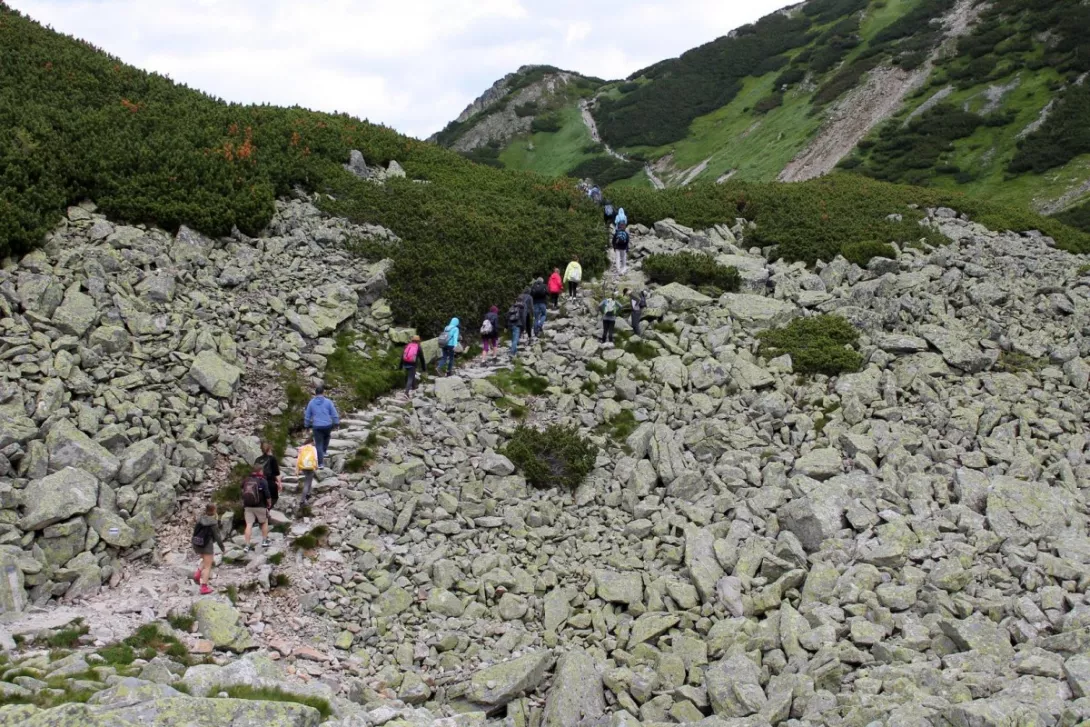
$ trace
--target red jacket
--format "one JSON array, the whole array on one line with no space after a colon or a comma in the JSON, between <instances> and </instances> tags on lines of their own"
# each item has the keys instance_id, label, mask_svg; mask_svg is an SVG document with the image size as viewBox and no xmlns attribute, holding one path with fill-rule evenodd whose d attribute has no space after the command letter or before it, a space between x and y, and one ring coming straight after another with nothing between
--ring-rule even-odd
<instances>
[{"instance_id":1,"label":"red jacket","mask_svg":"<svg viewBox=\"0 0 1090 727\"><path fill-rule=\"evenodd\" d=\"M562 279L559 273L553 272L548 281L548 289L550 293L555 294L561 293L563 289L563 284Z\"/></svg>"}]
</instances>

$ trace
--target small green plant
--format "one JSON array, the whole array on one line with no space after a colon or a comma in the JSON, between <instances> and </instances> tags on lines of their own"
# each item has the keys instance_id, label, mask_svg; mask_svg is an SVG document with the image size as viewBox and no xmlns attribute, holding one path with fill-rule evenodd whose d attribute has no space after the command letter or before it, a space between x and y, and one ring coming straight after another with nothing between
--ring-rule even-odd
<instances>
[{"instance_id":1,"label":"small green plant","mask_svg":"<svg viewBox=\"0 0 1090 727\"><path fill-rule=\"evenodd\" d=\"M239 592L237 586L233 584L227 586L226 590L226 594L230 602L234 605L238 605L239 596Z\"/></svg>"},{"instance_id":2,"label":"small green plant","mask_svg":"<svg viewBox=\"0 0 1090 727\"><path fill-rule=\"evenodd\" d=\"M841 249L841 253L848 261L865 268L872 258L878 257L896 259L896 252L892 245L875 241L864 241L866 242L846 243Z\"/></svg>"},{"instance_id":3,"label":"small green plant","mask_svg":"<svg viewBox=\"0 0 1090 727\"><path fill-rule=\"evenodd\" d=\"M1028 372L1035 373L1044 369L1048 364L1048 360L1044 358L1036 358L1023 353L1012 351L1004 351L1000 353L994 370L1005 373L1013 373Z\"/></svg>"},{"instance_id":4,"label":"small green plant","mask_svg":"<svg viewBox=\"0 0 1090 727\"><path fill-rule=\"evenodd\" d=\"M522 472L533 486L541 488L558 488L575 489L593 468L597 454L597 447L581 435L578 428L553 425L541 430L519 425L505 448L505 453Z\"/></svg>"},{"instance_id":5,"label":"small green plant","mask_svg":"<svg viewBox=\"0 0 1090 727\"><path fill-rule=\"evenodd\" d=\"M294 539L292 543L292 548L299 550L312 550L322 544L329 535L329 528L324 525L318 525L310 530L309 532Z\"/></svg>"},{"instance_id":6,"label":"small green plant","mask_svg":"<svg viewBox=\"0 0 1090 727\"><path fill-rule=\"evenodd\" d=\"M370 447L365 445L358 448L351 458L346 461L344 466L344 470L351 473L359 473L365 471L374 461L377 455L375 451Z\"/></svg>"},{"instance_id":7,"label":"small green plant","mask_svg":"<svg viewBox=\"0 0 1090 727\"><path fill-rule=\"evenodd\" d=\"M741 278L736 268L719 264L713 256L704 253L683 252L676 254L652 254L643 260L643 271L653 283L666 284L676 282L690 287L711 286L723 292L735 292L740 288Z\"/></svg>"},{"instance_id":8,"label":"small green plant","mask_svg":"<svg viewBox=\"0 0 1090 727\"><path fill-rule=\"evenodd\" d=\"M237 685L226 687L215 687L208 693L213 694L227 693L227 698L259 701L288 702L302 704L316 709L321 715L322 722L332 716L332 710L328 701L319 697L298 695L290 693L276 687L256 687L248 685Z\"/></svg>"},{"instance_id":9,"label":"small green plant","mask_svg":"<svg viewBox=\"0 0 1090 727\"><path fill-rule=\"evenodd\" d=\"M634 356L641 361L649 361L659 356L660 352L657 346L645 340L629 340L624 343L624 350Z\"/></svg>"},{"instance_id":10,"label":"small green plant","mask_svg":"<svg viewBox=\"0 0 1090 727\"><path fill-rule=\"evenodd\" d=\"M759 333L761 354L769 358L787 354L791 356L794 372L806 375L815 374L836 375L859 370L863 362L860 354L851 347L858 341L859 333L849 322L841 317L832 315L824 315L808 318L798 318L781 328Z\"/></svg>"},{"instance_id":11,"label":"small green plant","mask_svg":"<svg viewBox=\"0 0 1090 727\"><path fill-rule=\"evenodd\" d=\"M167 616L167 620L173 628L183 632L190 632L196 620L191 607L190 611L181 613L176 612L172 612Z\"/></svg>"},{"instance_id":12,"label":"small green plant","mask_svg":"<svg viewBox=\"0 0 1090 727\"><path fill-rule=\"evenodd\" d=\"M491 383L504 393L519 396L539 396L545 393L549 385L548 380L527 372L519 363L513 369L501 371L487 378Z\"/></svg>"},{"instance_id":13,"label":"small green plant","mask_svg":"<svg viewBox=\"0 0 1090 727\"><path fill-rule=\"evenodd\" d=\"M1082 264L1076 271L1078 276L1081 277L1090 274L1090 264Z\"/></svg>"},{"instance_id":14,"label":"small green plant","mask_svg":"<svg viewBox=\"0 0 1090 727\"><path fill-rule=\"evenodd\" d=\"M525 419L529 415L529 410L527 406L522 404L517 403L513 400L507 397L502 397L494 402L496 406L509 412L512 418L520 421Z\"/></svg>"},{"instance_id":15,"label":"small green plant","mask_svg":"<svg viewBox=\"0 0 1090 727\"><path fill-rule=\"evenodd\" d=\"M598 430L614 441L622 443L638 428L639 424L636 419L634 413L630 410L626 409L599 426Z\"/></svg>"},{"instance_id":16,"label":"small green plant","mask_svg":"<svg viewBox=\"0 0 1090 727\"><path fill-rule=\"evenodd\" d=\"M280 552L269 555L266 559L269 564L276 566L280 565L283 561L284 557L284 552Z\"/></svg>"},{"instance_id":17,"label":"small green plant","mask_svg":"<svg viewBox=\"0 0 1090 727\"><path fill-rule=\"evenodd\" d=\"M679 332L676 326L673 322L665 321L658 321L653 324L653 329L659 332L663 333L676 335Z\"/></svg>"},{"instance_id":18,"label":"small green plant","mask_svg":"<svg viewBox=\"0 0 1090 727\"><path fill-rule=\"evenodd\" d=\"M591 371L597 373L601 376L611 376L615 374L619 367L617 360L607 362L597 361L592 361L586 364L586 368Z\"/></svg>"},{"instance_id":19,"label":"small green plant","mask_svg":"<svg viewBox=\"0 0 1090 727\"><path fill-rule=\"evenodd\" d=\"M598 384L592 381L588 380L584 381L580 388L585 393L589 396L593 396L597 392L598 388Z\"/></svg>"},{"instance_id":20,"label":"small green plant","mask_svg":"<svg viewBox=\"0 0 1090 727\"><path fill-rule=\"evenodd\" d=\"M125 643L119 642L120 643L111 644L100 649L96 652L106 661L107 664L119 666L129 665L135 660L136 656L132 647Z\"/></svg>"},{"instance_id":21,"label":"small green plant","mask_svg":"<svg viewBox=\"0 0 1090 727\"><path fill-rule=\"evenodd\" d=\"M88 633L88 627L78 620L77 622L63 629L57 631L47 637L46 642L51 648L66 649L71 649L78 645L80 637Z\"/></svg>"},{"instance_id":22,"label":"small green plant","mask_svg":"<svg viewBox=\"0 0 1090 727\"><path fill-rule=\"evenodd\" d=\"M289 586L291 582L289 577L287 574L280 573L272 575L270 583L272 588L285 588Z\"/></svg>"}]
</instances>

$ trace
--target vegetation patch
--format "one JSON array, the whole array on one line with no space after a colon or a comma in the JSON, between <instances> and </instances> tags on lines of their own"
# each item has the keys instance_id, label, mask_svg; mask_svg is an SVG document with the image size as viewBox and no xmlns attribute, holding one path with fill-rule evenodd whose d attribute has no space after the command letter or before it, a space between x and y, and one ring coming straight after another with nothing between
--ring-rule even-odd
<instances>
[{"instance_id":1,"label":"vegetation patch","mask_svg":"<svg viewBox=\"0 0 1090 727\"><path fill-rule=\"evenodd\" d=\"M841 250L841 254L849 261L861 267L865 268L873 257L896 259L896 250L892 245L875 241L864 241L866 242L851 243L844 245Z\"/></svg>"},{"instance_id":2,"label":"vegetation patch","mask_svg":"<svg viewBox=\"0 0 1090 727\"><path fill-rule=\"evenodd\" d=\"M266 559L268 563L272 565L277 566L282 564L284 557L284 553L280 552L269 555Z\"/></svg>"},{"instance_id":3,"label":"vegetation patch","mask_svg":"<svg viewBox=\"0 0 1090 727\"><path fill-rule=\"evenodd\" d=\"M328 701L319 697L293 694L276 687L256 687L248 685L237 685L235 686L213 688L209 693L216 695L225 693L227 698L259 701L282 702L298 703L312 708L320 712L322 721L328 719L332 714L332 709Z\"/></svg>"},{"instance_id":4,"label":"vegetation patch","mask_svg":"<svg viewBox=\"0 0 1090 727\"><path fill-rule=\"evenodd\" d=\"M324 525L318 525L310 530L309 532L294 539L292 543L292 548L298 550L312 550L318 547L324 543L328 537L330 532L328 527Z\"/></svg>"},{"instance_id":5,"label":"vegetation patch","mask_svg":"<svg viewBox=\"0 0 1090 727\"><path fill-rule=\"evenodd\" d=\"M196 621L192 607L188 612L171 612L167 617L167 621L173 628L186 633L190 632Z\"/></svg>"},{"instance_id":6,"label":"vegetation patch","mask_svg":"<svg viewBox=\"0 0 1090 727\"><path fill-rule=\"evenodd\" d=\"M548 380L530 373L520 364L516 364L514 368L500 371L486 379L501 391L514 396L539 396L545 393L549 385Z\"/></svg>"},{"instance_id":7,"label":"vegetation patch","mask_svg":"<svg viewBox=\"0 0 1090 727\"><path fill-rule=\"evenodd\" d=\"M598 430L615 442L621 443L625 443L628 437L638 428L639 424L636 420L635 416L631 410L625 409L600 426Z\"/></svg>"},{"instance_id":8,"label":"vegetation patch","mask_svg":"<svg viewBox=\"0 0 1090 727\"><path fill-rule=\"evenodd\" d=\"M522 472L529 483L538 488L553 488L574 489L579 486L594 466L597 455L597 447L581 435L578 427L567 427L554 425L541 430L519 425L503 452Z\"/></svg>"},{"instance_id":9,"label":"vegetation patch","mask_svg":"<svg viewBox=\"0 0 1090 727\"><path fill-rule=\"evenodd\" d=\"M622 160L606 155L585 160L568 171L569 176L580 179L593 179L597 185L604 186L622 180L631 178L642 171L643 165L637 161Z\"/></svg>"},{"instance_id":10,"label":"vegetation patch","mask_svg":"<svg viewBox=\"0 0 1090 727\"><path fill-rule=\"evenodd\" d=\"M739 290L741 279L736 268L719 264L712 255L704 253L682 252L675 254L653 254L646 257L643 262L643 270L651 282L665 284L676 282L687 286L694 287L710 285L725 292L733 292Z\"/></svg>"},{"instance_id":11,"label":"vegetation patch","mask_svg":"<svg viewBox=\"0 0 1090 727\"><path fill-rule=\"evenodd\" d=\"M1016 373L1025 372L1036 373L1048 366L1049 362L1047 358L1036 358L1023 353L1012 351L1002 351L995 366L996 371L1008 373Z\"/></svg>"},{"instance_id":12,"label":"vegetation patch","mask_svg":"<svg viewBox=\"0 0 1090 727\"><path fill-rule=\"evenodd\" d=\"M352 332L343 332L337 335L335 351L327 358L325 377L326 384L333 389L333 396L341 412L364 408L380 397L403 385L405 374L400 368L400 352L394 348L382 349L373 338L358 339ZM364 351L360 351L356 344L361 339L365 345Z\"/></svg>"},{"instance_id":13,"label":"vegetation patch","mask_svg":"<svg viewBox=\"0 0 1090 727\"><path fill-rule=\"evenodd\" d=\"M852 347L858 342L859 332L844 318L832 314L807 318L797 318L785 327L759 333L761 355L772 358L787 354L791 356L794 371L803 375L822 374L830 376L858 371L862 365L862 356Z\"/></svg>"},{"instance_id":14,"label":"vegetation patch","mask_svg":"<svg viewBox=\"0 0 1090 727\"><path fill-rule=\"evenodd\" d=\"M80 621L52 633L45 640L48 645L53 648L61 648L68 649L75 648L79 643L80 637L88 633L89 628Z\"/></svg>"}]
</instances>

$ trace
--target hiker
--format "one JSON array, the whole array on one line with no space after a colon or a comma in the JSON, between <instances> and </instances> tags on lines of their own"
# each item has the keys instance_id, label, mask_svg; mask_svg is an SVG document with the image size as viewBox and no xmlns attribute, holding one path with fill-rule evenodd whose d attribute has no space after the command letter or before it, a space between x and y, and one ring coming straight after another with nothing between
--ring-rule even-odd
<instances>
[{"instance_id":1,"label":"hiker","mask_svg":"<svg viewBox=\"0 0 1090 727\"><path fill-rule=\"evenodd\" d=\"M640 336L640 324L643 311L646 307L647 303L646 298L646 291L641 291L638 293L625 288L624 295L629 297L631 310L631 323L634 335Z\"/></svg>"},{"instance_id":2,"label":"hiker","mask_svg":"<svg viewBox=\"0 0 1090 727\"><path fill-rule=\"evenodd\" d=\"M623 275L627 273L627 258L630 240L625 224L620 223L612 238L612 246L615 254L616 266L617 271Z\"/></svg>"},{"instance_id":3,"label":"hiker","mask_svg":"<svg viewBox=\"0 0 1090 727\"><path fill-rule=\"evenodd\" d=\"M581 281L582 271L578 256L573 256L573 258L566 268L564 275L564 280L567 284L569 298L575 298Z\"/></svg>"},{"instance_id":4,"label":"hiker","mask_svg":"<svg viewBox=\"0 0 1090 727\"><path fill-rule=\"evenodd\" d=\"M400 366L406 371L406 379L405 392L406 396L411 396L411 392L416 388L416 377L417 371L424 372L427 368L427 362L421 344L421 337L415 334L404 349Z\"/></svg>"},{"instance_id":5,"label":"hiker","mask_svg":"<svg viewBox=\"0 0 1090 727\"><path fill-rule=\"evenodd\" d=\"M618 208L614 221L617 226L627 226L628 221L626 213L623 208Z\"/></svg>"},{"instance_id":6,"label":"hiker","mask_svg":"<svg viewBox=\"0 0 1090 727\"><path fill-rule=\"evenodd\" d=\"M441 371L444 363L447 363L447 367L446 376L450 376L453 371L455 350L459 344L460 334L460 321L455 316L448 324L438 338L438 342L441 349L442 353L437 369L437 373Z\"/></svg>"},{"instance_id":7,"label":"hiker","mask_svg":"<svg viewBox=\"0 0 1090 727\"><path fill-rule=\"evenodd\" d=\"M242 502L244 509L245 529L244 534L245 552L250 552L252 528L255 521L261 525L262 543L266 543L268 536L268 521L270 496L269 488L263 473L260 469L256 469L244 478L241 486Z\"/></svg>"},{"instance_id":8,"label":"hiker","mask_svg":"<svg viewBox=\"0 0 1090 727\"><path fill-rule=\"evenodd\" d=\"M593 185L589 191L588 196L597 204L602 204L602 194L600 189L597 185Z\"/></svg>"},{"instance_id":9,"label":"hiker","mask_svg":"<svg viewBox=\"0 0 1090 727\"><path fill-rule=\"evenodd\" d=\"M482 360L498 355L498 345L500 328L499 315L499 310L497 306L493 305L485 316L481 327L482 351Z\"/></svg>"},{"instance_id":10,"label":"hiker","mask_svg":"<svg viewBox=\"0 0 1090 727\"><path fill-rule=\"evenodd\" d=\"M555 268L549 278L547 287L550 298L550 302L551 306L554 310L558 308L559 297L563 289L563 281L558 268Z\"/></svg>"},{"instance_id":11,"label":"hiker","mask_svg":"<svg viewBox=\"0 0 1090 727\"><path fill-rule=\"evenodd\" d=\"M305 507L309 499L316 471L318 469L317 452L312 438L307 438L298 450L296 464L296 476L303 476L303 488L299 508Z\"/></svg>"},{"instance_id":12,"label":"hiker","mask_svg":"<svg viewBox=\"0 0 1090 727\"><path fill-rule=\"evenodd\" d=\"M608 227L615 223L617 212L615 207L611 201L606 200L603 206L603 215L606 226Z\"/></svg>"},{"instance_id":13,"label":"hiker","mask_svg":"<svg viewBox=\"0 0 1090 727\"><path fill-rule=\"evenodd\" d=\"M215 504L209 503L195 525L191 540L194 550L201 558L201 563L193 577L194 581L200 585L200 595L207 595L212 593L209 582L214 561L214 545L219 545L221 554L225 552L225 547L219 530L217 516L217 509Z\"/></svg>"},{"instance_id":14,"label":"hiker","mask_svg":"<svg viewBox=\"0 0 1090 727\"><path fill-rule=\"evenodd\" d=\"M507 314L507 325L511 332L511 342L510 355L513 357L517 356L520 334L525 321L525 312L521 303L521 298L518 298L511 306Z\"/></svg>"},{"instance_id":15,"label":"hiker","mask_svg":"<svg viewBox=\"0 0 1090 727\"><path fill-rule=\"evenodd\" d=\"M262 441L261 446L262 455L257 458L254 465L261 468L265 477L270 493L270 504L271 508L275 508L277 504L281 487L281 476L279 464L276 457L273 454L273 449L271 443Z\"/></svg>"},{"instance_id":16,"label":"hiker","mask_svg":"<svg viewBox=\"0 0 1090 727\"><path fill-rule=\"evenodd\" d=\"M613 342L618 304L614 299L614 295L608 295L600 304L599 309L603 316L603 330L601 342L612 344Z\"/></svg>"},{"instance_id":17,"label":"hiker","mask_svg":"<svg viewBox=\"0 0 1090 727\"><path fill-rule=\"evenodd\" d=\"M548 289L542 277L536 278L531 287L531 294L533 309L533 327L535 335L541 335L547 319L547 309Z\"/></svg>"},{"instance_id":18,"label":"hiker","mask_svg":"<svg viewBox=\"0 0 1090 727\"><path fill-rule=\"evenodd\" d=\"M339 424L339 415L335 406L331 400L324 396L324 385L320 384L315 388L315 396L311 399L306 408L304 418L304 427L312 430L318 457L318 467L323 465L331 437L332 429Z\"/></svg>"},{"instance_id":19,"label":"hiker","mask_svg":"<svg viewBox=\"0 0 1090 727\"><path fill-rule=\"evenodd\" d=\"M526 335L528 344L532 344L534 335L534 303L529 286L522 293L520 300L524 314L523 331Z\"/></svg>"}]
</instances>

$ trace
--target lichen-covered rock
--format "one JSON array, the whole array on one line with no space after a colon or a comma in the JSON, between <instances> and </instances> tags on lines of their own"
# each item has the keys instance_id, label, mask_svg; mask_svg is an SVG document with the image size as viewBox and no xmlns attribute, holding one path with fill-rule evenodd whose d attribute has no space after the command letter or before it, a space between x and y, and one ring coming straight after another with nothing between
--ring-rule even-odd
<instances>
[{"instance_id":1,"label":"lichen-covered rock","mask_svg":"<svg viewBox=\"0 0 1090 727\"><path fill-rule=\"evenodd\" d=\"M98 534L101 539L110 545L123 548L132 546L135 541L135 531L120 516L101 508L95 508L89 514L87 520L89 525Z\"/></svg>"},{"instance_id":2,"label":"lichen-covered rock","mask_svg":"<svg viewBox=\"0 0 1090 727\"><path fill-rule=\"evenodd\" d=\"M260 727L266 725L276 725L280 727L317 727L321 720L321 713L312 707L292 702L278 702L230 699L212 699L181 696L129 704L109 705L69 704L36 713L21 723L19 727L177 727L181 725L214 725L218 727ZM1 720L0 725L7 727Z\"/></svg>"},{"instance_id":3,"label":"lichen-covered rock","mask_svg":"<svg viewBox=\"0 0 1090 727\"><path fill-rule=\"evenodd\" d=\"M560 657L553 683L548 693L542 723L546 727L570 727L578 724L583 720L596 720L604 715L606 708L602 677L592 657L584 651L571 651Z\"/></svg>"},{"instance_id":4,"label":"lichen-covered rock","mask_svg":"<svg viewBox=\"0 0 1090 727\"><path fill-rule=\"evenodd\" d=\"M233 394L241 376L241 370L235 366L227 363L214 352L209 350L199 352L193 362L188 375L206 391L214 396L221 398L229 397Z\"/></svg>"},{"instance_id":5,"label":"lichen-covered rock","mask_svg":"<svg viewBox=\"0 0 1090 727\"><path fill-rule=\"evenodd\" d=\"M97 506L100 482L90 473L71 467L31 482L27 487L23 498L28 510L19 523L21 528L26 531L38 530L76 515L87 513Z\"/></svg>"},{"instance_id":6,"label":"lichen-covered rock","mask_svg":"<svg viewBox=\"0 0 1090 727\"><path fill-rule=\"evenodd\" d=\"M541 651L490 666L475 673L466 693L466 698L472 702L492 706L504 705L523 694L533 692L543 681L555 658L550 651Z\"/></svg>"},{"instance_id":7,"label":"lichen-covered rock","mask_svg":"<svg viewBox=\"0 0 1090 727\"><path fill-rule=\"evenodd\" d=\"M117 478L121 484L130 484L138 478L146 475L149 480L157 480L164 469L165 463L160 443L154 439L146 439L135 443L126 448L120 457L120 466Z\"/></svg>"},{"instance_id":8,"label":"lichen-covered rock","mask_svg":"<svg viewBox=\"0 0 1090 727\"><path fill-rule=\"evenodd\" d=\"M196 618L200 633L217 647L237 652L243 652L256 646L248 629L242 621L240 613L230 604L212 597L206 597L198 600L194 606L194 617Z\"/></svg>"},{"instance_id":9,"label":"lichen-covered rock","mask_svg":"<svg viewBox=\"0 0 1090 727\"><path fill-rule=\"evenodd\" d=\"M114 478L121 466L120 461L104 447L91 439L66 418L53 423L46 438L46 445L49 455L49 470L55 473L66 468L73 468L84 470L100 480L108 482Z\"/></svg>"}]
</instances>

